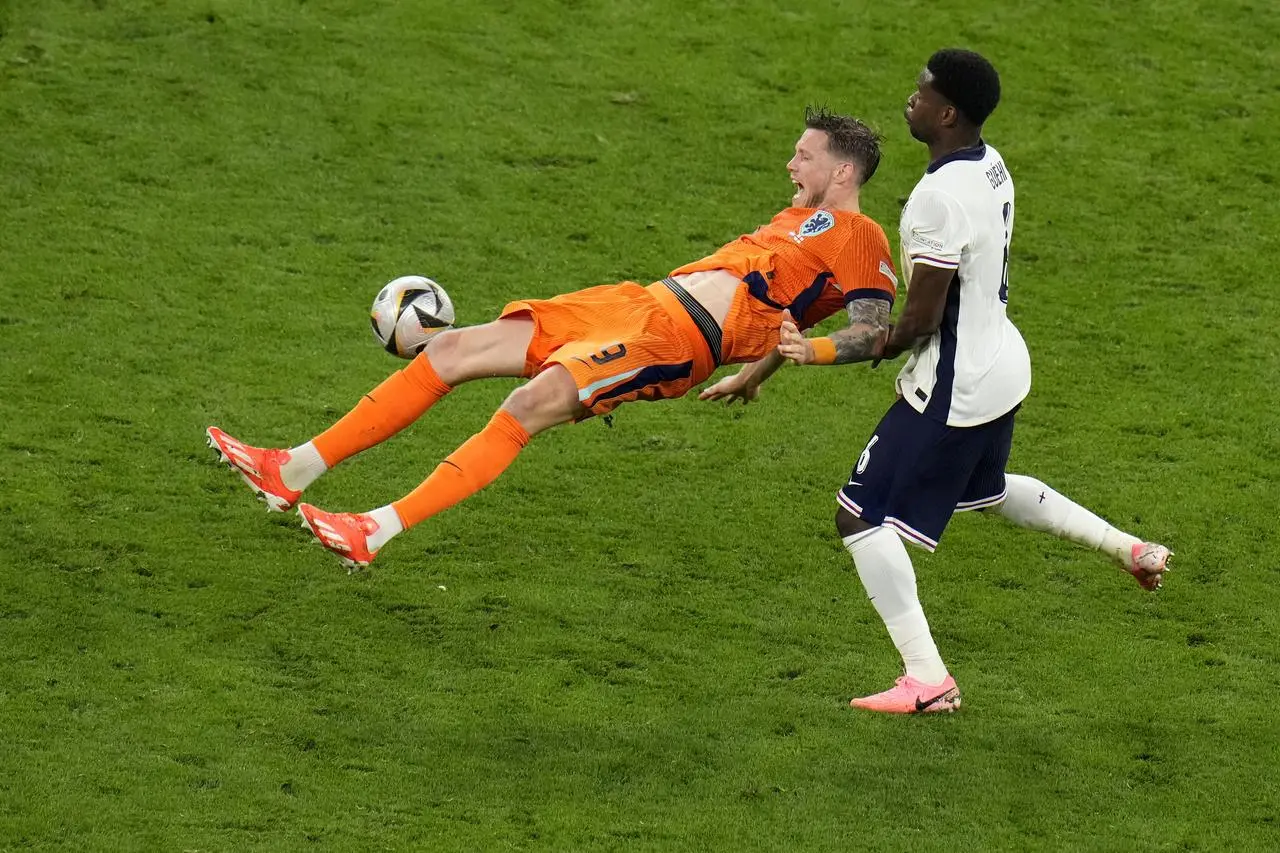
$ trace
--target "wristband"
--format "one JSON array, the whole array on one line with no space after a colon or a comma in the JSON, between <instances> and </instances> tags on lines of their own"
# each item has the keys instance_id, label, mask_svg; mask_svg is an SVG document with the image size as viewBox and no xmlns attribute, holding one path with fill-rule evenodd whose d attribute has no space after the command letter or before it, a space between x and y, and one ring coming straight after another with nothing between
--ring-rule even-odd
<instances>
[{"instance_id":1,"label":"wristband","mask_svg":"<svg viewBox=\"0 0 1280 853\"><path fill-rule=\"evenodd\" d=\"M815 355L814 364L829 365L834 363L836 359L836 347L834 342L829 336L809 339Z\"/></svg>"}]
</instances>

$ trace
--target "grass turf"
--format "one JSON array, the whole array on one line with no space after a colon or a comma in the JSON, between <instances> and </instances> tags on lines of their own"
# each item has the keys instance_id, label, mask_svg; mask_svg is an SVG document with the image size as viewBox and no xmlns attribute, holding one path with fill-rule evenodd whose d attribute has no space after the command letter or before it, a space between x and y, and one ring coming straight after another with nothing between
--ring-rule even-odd
<instances>
[{"instance_id":1,"label":"grass turf","mask_svg":"<svg viewBox=\"0 0 1280 853\"><path fill-rule=\"evenodd\" d=\"M1264 849L1278 846L1279 751L1274 485L1280 475L1273 288L1255 269L1276 247L1277 84L1268 75L1280 29L1261 5L1164 2L1143 7L976 3L961 18L917 2L788 7L762 2L295 3L11 0L0 7L0 523L0 849L819 849ZM542 435L494 487L393 543L367 577L347 577L289 521L268 517L200 444L212 422L256 444L294 444L322 428L397 365L373 344L363 312L383 281L410 271L434 276L452 292L463 323L484 322L506 301L626 278L651 280L763 221L787 202L786 162L806 103L829 103L886 130L886 159L863 201L896 241L896 213L926 160L902 127L899 110L928 52L956 42L985 51L1003 72L1005 99L986 129L1019 182L1019 214L1011 264L1011 312L1031 345L1036 385L1020 419L1011 468L1037 476L1133 532L1170 542L1179 555L1166 590L1149 597L1097 555L984 518L959 517L937 555L916 557L923 603L968 704L951 719L886 719L849 712L847 698L890 682L897 658L831 529L832 495L891 396L890 370L786 370L770 382L759 405L733 412L688 400L623 408L613 429L594 422ZM465 386L402 437L343 466L308 493L330 509L367 509L402 494L485 420L513 383Z\"/></svg>"}]
</instances>

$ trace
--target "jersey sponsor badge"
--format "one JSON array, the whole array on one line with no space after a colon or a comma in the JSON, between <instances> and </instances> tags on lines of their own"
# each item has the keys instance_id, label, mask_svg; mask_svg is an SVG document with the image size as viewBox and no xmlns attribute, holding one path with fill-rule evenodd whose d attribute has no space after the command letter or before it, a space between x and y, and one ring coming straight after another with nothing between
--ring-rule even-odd
<instances>
[{"instance_id":1,"label":"jersey sponsor badge","mask_svg":"<svg viewBox=\"0 0 1280 853\"><path fill-rule=\"evenodd\" d=\"M886 260L881 260L879 264L879 272L891 281L896 286L898 282L890 264Z\"/></svg>"},{"instance_id":2,"label":"jersey sponsor badge","mask_svg":"<svg viewBox=\"0 0 1280 853\"><path fill-rule=\"evenodd\" d=\"M834 215L824 210L818 210L803 222L796 231L792 232L790 236L798 243L805 239L822 233L833 227L835 223Z\"/></svg>"},{"instance_id":3,"label":"jersey sponsor badge","mask_svg":"<svg viewBox=\"0 0 1280 853\"><path fill-rule=\"evenodd\" d=\"M943 248L943 242L928 236L913 228L910 235L912 243L940 252Z\"/></svg>"}]
</instances>

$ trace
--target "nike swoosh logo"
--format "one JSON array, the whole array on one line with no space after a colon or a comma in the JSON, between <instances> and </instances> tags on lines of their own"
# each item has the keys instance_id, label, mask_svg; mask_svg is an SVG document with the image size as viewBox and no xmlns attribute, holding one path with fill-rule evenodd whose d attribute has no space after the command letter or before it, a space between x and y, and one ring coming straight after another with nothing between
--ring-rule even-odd
<instances>
[{"instance_id":1,"label":"nike swoosh logo","mask_svg":"<svg viewBox=\"0 0 1280 853\"><path fill-rule=\"evenodd\" d=\"M923 712L949 695L950 691L948 690L926 701L922 701L918 696L915 703L915 708L916 712Z\"/></svg>"}]
</instances>

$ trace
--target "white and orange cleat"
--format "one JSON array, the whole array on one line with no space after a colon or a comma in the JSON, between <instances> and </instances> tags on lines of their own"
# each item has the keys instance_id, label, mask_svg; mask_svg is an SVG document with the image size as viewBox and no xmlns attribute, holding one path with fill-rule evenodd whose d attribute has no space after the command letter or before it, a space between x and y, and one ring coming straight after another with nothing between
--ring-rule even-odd
<instances>
[{"instance_id":1,"label":"white and orange cleat","mask_svg":"<svg viewBox=\"0 0 1280 853\"><path fill-rule=\"evenodd\" d=\"M206 431L208 444L217 454L221 460L231 466L266 504L271 511L283 512L293 507L301 495L301 491L286 488L281 477L280 469L290 458L290 451L279 449L266 449L248 446L216 427L209 427Z\"/></svg>"},{"instance_id":2,"label":"white and orange cleat","mask_svg":"<svg viewBox=\"0 0 1280 853\"><path fill-rule=\"evenodd\" d=\"M961 697L954 678L949 675L940 685L928 685L905 674L897 679L893 688L877 694L853 699L850 703L852 707L885 713L905 714L951 712L959 708L961 704Z\"/></svg>"},{"instance_id":3,"label":"white and orange cleat","mask_svg":"<svg viewBox=\"0 0 1280 853\"><path fill-rule=\"evenodd\" d=\"M379 552L369 549L368 537L379 530L379 524L367 514L345 513L330 513L303 502L297 510L303 521L303 528L309 530L321 545L336 555L348 568L349 573L366 568Z\"/></svg>"},{"instance_id":4,"label":"white and orange cleat","mask_svg":"<svg viewBox=\"0 0 1280 853\"><path fill-rule=\"evenodd\" d=\"M1161 589L1164 573L1169 570L1168 563L1173 554L1166 546L1156 543L1138 543L1132 547L1130 563L1126 569L1137 581L1144 590L1153 591Z\"/></svg>"}]
</instances>

